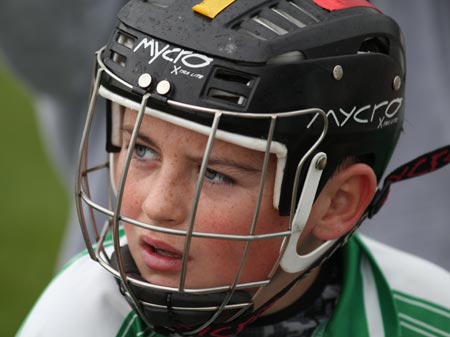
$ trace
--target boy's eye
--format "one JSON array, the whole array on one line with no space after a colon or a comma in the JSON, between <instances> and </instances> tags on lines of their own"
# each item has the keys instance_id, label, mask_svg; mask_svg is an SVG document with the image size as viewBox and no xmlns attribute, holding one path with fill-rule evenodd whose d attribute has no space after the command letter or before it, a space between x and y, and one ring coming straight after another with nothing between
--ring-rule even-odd
<instances>
[{"instance_id":1,"label":"boy's eye","mask_svg":"<svg viewBox=\"0 0 450 337\"><path fill-rule=\"evenodd\" d=\"M156 152L151 149L147 147L142 145L136 144L135 146L134 155L137 159L146 160L152 160L158 158L158 156Z\"/></svg>"},{"instance_id":2,"label":"boy's eye","mask_svg":"<svg viewBox=\"0 0 450 337\"><path fill-rule=\"evenodd\" d=\"M222 184L229 185L233 184L234 180L229 177L216 171L211 169L207 169L205 173L205 177L210 183L215 184Z\"/></svg>"}]
</instances>

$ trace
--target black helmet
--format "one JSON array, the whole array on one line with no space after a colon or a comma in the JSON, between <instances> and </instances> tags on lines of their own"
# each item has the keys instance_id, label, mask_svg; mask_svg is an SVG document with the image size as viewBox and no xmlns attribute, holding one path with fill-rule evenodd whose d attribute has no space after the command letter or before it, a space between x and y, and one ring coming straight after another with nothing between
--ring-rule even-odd
<instances>
[{"instance_id":1,"label":"black helmet","mask_svg":"<svg viewBox=\"0 0 450 337\"><path fill-rule=\"evenodd\" d=\"M289 247L288 241L294 237L293 248L301 231L297 214L309 214L312 203L326 181L346 158L356 158L370 164L379 180L384 172L401 132L404 115L404 101L405 61L401 33L397 24L365 1L360 1L360 6L335 9L313 0L238 1L209 16L195 6L195 1L131 0L120 12L117 25L108 44L96 54L96 70L87 125L82 145L78 185L79 213L87 244L92 256L116 276L126 297L147 324L187 334L200 331L210 325L248 319L252 313L252 298L244 285L234 284L218 289L197 289L171 288L150 284L141 278L125 248L119 248L120 222L124 221L155 231L191 237L210 237L195 230L195 210L188 230L175 233L123 217L119 212L124 186L113 186L113 208L98 204L88 193L88 178L92 173L110 165L87 164L87 153L91 123L98 95L106 99L108 124L107 150L112 154L122 146L115 132L120 126L123 107L139 111L139 115L147 114L210 136L249 148L276 155L278 159L274 190L274 206L282 216L290 215L290 230L273 234L285 238L274 271L279 264L287 272L304 272L321 261L334 242L327 243L306 260L301 260ZM93 250L86 223L95 220L86 221L85 210L107 214L109 222L95 240L99 245ZM116 251L111 261L103 247L108 231L112 231ZM263 287L270 283L273 272L268 278L248 287ZM265 238L249 233L238 240L260 240ZM216 238L231 240L239 239L218 233ZM199 198L200 188L194 199Z\"/></svg>"}]
</instances>

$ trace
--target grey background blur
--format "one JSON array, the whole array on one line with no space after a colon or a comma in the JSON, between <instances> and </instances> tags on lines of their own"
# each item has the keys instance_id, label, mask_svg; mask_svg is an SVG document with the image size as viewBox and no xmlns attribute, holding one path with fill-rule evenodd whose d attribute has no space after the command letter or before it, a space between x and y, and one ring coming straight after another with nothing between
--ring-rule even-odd
<instances>
[{"instance_id":1,"label":"grey background blur","mask_svg":"<svg viewBox=\"0 0 450 337\"><path fill-rule=\"evenodd\" d=\"M387 172L389 172L421 154L450 143L450 0L372 0L386 14L391 16L401 25L405 38L407 62L406 99L406 114L404 130ZM362 232L403 250L416 254L434 262L450 271L450 168L446 167L439 171L414 179L393 185L387 203L375 217L362 225Z\"/></svg>"},{"instance_id":2,"label":"grey background blur","mask_svg":"<svg viewBox=\"0 0 450 337\"><path fill-rule=\"evenodd\" d=\"M27 87L33 96L42 138L51 159L66 186L70 198L73 199L76 167L79 145L86 116L94 57L94 53L107 42L115 22L118 10L125 4L127 0L79 0L75 1L43 0L39 1L31 0L0 0L0 55L5 63ZM74 200L71 200L71 209L58 264L60 266L85 247L79 226ZM104 142L104 127L97 127L96 142ZM90 152L91 157L104 156L104 145L95 148L98 152ZM90 185L93 190L100 190L104 184L101 180Z\"/></svg>"},{"instance_id":3,"label":"grey background blur","mask_svg":"<svg viewBox=\"0 0 450 337\"><path fill-rule=\"evenodd\" d=\"M52 158L67 185L68 192L73 194L74 178L79 142L87 109L87 103L94 52L106 42L115 21L115 15L125 0L85 0L71 1L49 0L1 0L0 5L0 51L7 64L21 80L25 82L34 96L43 139ZM423 153L446 144L450 143L450 0L372 0L384 13L393 17L399 22L405 34L408 62L406 97L407 116L403 134L388 171ZM382 241L430 260L450 270L450 170L446 168L435 173L393 186L389 201L375 218L363 224L362 232ZM73 208L60 254L60 265L84 247L75 212ZM103 142L103 129L99 128L98 141Z\"/></svg>"}]
</instances>

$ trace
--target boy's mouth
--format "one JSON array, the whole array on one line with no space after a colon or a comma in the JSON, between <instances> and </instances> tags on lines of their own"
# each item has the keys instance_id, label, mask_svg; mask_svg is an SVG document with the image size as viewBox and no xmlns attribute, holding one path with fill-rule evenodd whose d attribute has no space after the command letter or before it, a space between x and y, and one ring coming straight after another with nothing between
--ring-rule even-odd
<instances>
[{"instance_id":1,"label":"boy's mouth","mask_svg":"<svg viewBox=\"0 0 450 337\"><path fill-rule=\"evenodd\" d=\"M183 257L183 253L174 247L167 243L163 241L157 240L153 238L149 237L143 237L142 240L144 247L152 253L164 257L175 259L180 259Z\"/></svg>"},{"instance_id":2,"label":"boy's mouth","mask_svg":"<svg viewBox=\"0 0 450 337\"><path fill-rule=\"evenodd\" d=\"M146 267L154 271L165 272L177 272L181 271L182 267L182 260L183 254L175 248L164 242L151 239L147 237L141 240L141 251L140 255L142 260Z\"/></svg>"},{"instance_id":3,"label":"boy's mouth","mask_svg":"<svg viewBox=\"0 0 450 337\"><path fill-rule=\"evenodd\" d=\"M150 249L152 249L154 253L155 253L161 256L172 258L181 259L182 257L182 255L178 254L178 253L162 249L156 247L151 245L149 245Z\"/></svg>"},{"instance_id":4,"label":"boy's mouth","mask_svg":"<svg viewBox=\"0 0 450 337\"><path fill-rule=\"evenodd\" d=\"M184 254L181 251L165 241L147 235L140 236L140 254L141 260L146 267L153 271L166 272L180 272L183 267L182 263ZM188 265L192 262L190 256L188 256Z\"/></svg>"}]
</instances>

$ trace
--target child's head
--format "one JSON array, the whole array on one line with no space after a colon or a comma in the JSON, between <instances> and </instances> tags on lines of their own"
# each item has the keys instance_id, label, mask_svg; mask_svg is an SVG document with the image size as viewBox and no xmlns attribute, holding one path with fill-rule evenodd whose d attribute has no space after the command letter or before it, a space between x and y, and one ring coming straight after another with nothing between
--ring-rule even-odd
<instances>
[{"instance_id":1,"label":"child's head","mask_svg":"<svg viewBox=\"0 0 450 337\"><path fill-rule=\"evenodd\" d=\"M369 6L334 10L308 0L264 2L235 2L214 18L205 17L203 10L210 10L206 1L200 9L189 1L151 1L133 0L120 12L118 25L108 45L98 52L89 121L94 113L97 96L107 101L107 143L109 165L86 163L91 123L87 124L80 163L80 217L87 241L91 245L85 225L85 210L108 215L108 223L99 237L97 251L90 254L118 278L127 298L147 324L180 331L199 331L210 325L240 323L281 291L291 289L298 297L314 278L314 272L292 286L291 282L315 267L336 248L363 218L399 136L403 119L404 59L399 29L393 21ZM111 206L97 205L88 192L88 180L105 167L110 169L112 188ZM111 261L104 255L105 237L110 231L116 251ZM128 241L122 241L123 249L118 248L122 224ZM287 298L283 297L273 307L282 307Z\"/></svg>"}]
</instances>

